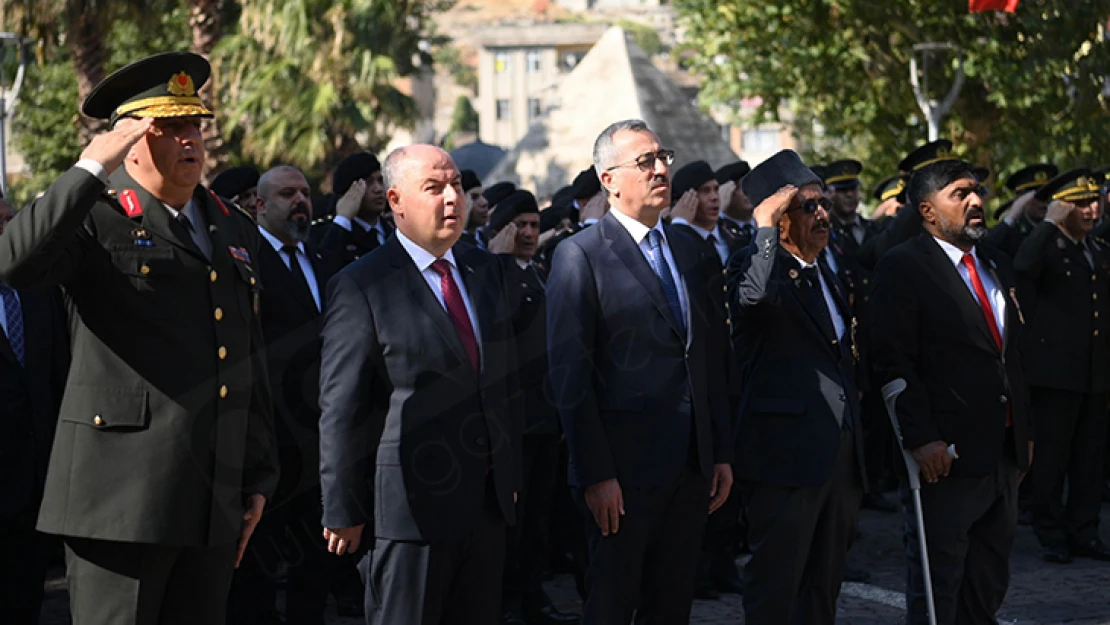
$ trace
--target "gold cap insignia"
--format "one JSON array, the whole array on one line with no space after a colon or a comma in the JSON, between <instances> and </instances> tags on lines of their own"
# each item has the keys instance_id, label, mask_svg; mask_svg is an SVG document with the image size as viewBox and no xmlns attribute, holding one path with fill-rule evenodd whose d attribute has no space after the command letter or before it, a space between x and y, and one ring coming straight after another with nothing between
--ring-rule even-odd
<instances>
[{"instance_id":1,"label":"gold cap insignia","mask_svg":"<svg viewBox=\"0 0 1110 625\"><path fill-rule=\"evenodd\" d=\"M1044 184L1048 181L1048 177L1047 172L1043 171L1037 171L1034 179L1036 183L1040 184Z\"/></svg>"},{"instance_id":2,"label":"gold cap insignia","mask_svg":"<svg viewBox=\"0 0 1110 625\"><path fill-rule=\"evenodd\" d=\"M943 147L939 147L936 152L937 159L947 158L950 154L949 150Z\"/></svg>"},{"instance_id":3,"label":"gold cap insignia","mask_svg":"<svg viewBox=\"0 0 1110 625\"><path fill-rule=\"evenodd\" d=\"M1084 177L1079 177L1074 185L1077 187L1085 187L1089 186L1088 178Z\"/></svg>"},{"instance_id":4,"label":"gold cap insignia","mask_svg":"<svg viewBox=\"0 0 1110 625\"><path fill-rule=\"evenodd\" d=\"M182 71L172 76L167 86L167 90L170 94L180 96L192 96L196 93L192 79L186 72Z\"/></svg>"}]
</instances>

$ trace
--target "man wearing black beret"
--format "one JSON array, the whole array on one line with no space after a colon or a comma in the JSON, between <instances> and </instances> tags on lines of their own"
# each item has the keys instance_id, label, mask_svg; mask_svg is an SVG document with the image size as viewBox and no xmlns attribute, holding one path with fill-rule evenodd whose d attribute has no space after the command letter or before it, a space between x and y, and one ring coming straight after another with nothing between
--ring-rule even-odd
<instances>
[{"instance_id":1,"label":"man wearing black beret","mask_svg":"<svg viewBox=\"0 0 1110 625\"><path fill-rule=\"evenodd\" d=\"M0 238L0 280L14 288L61 285L70 304L73 354L37 525L40 531L61 535L65 544L71 614L80 625L191 623L223 624L231 577L278 482L276 446L260 319L259 230L250 218L200 185L204 159L201 122L212 115L197 94L210 75L209 63L198 54L174 52L151 56L118 70L96 86L81 106L85 116L109 120L113 129L93 138L79 160L9 224Z\"/></svg>"},{"instance_id":2,"label":"man wearing black beret","mask_svg":"<svg viewBox=\"0 0 1110 625\"><path fill-rule=\"evenodd\" d=\"M855 376L856 361L855 326L843 285L819 258L829 239L831 202L823 195L821 179L808 169L794 151L784 150L756 167L742 182L744 192L756 206L755 217L759 227L753 245L733 255L728 268L728 295L735 360L742 371L738 412L736 467L738 483L745 484L744 499L753 554L745 569L744 607L747 623L754 625L796 623L833 625L846 555L855 535L863 481L861 410Z\"/></svg>"},{"instance_id":3,"label":"man wearing black beret","mask_svg":"<svg viewBox=\"0 0 1110 625\"><path fill-rule=\"evenodd\" d=\"M367 152L360 152L348 156L339 163L333 175L333 190L337 200L335 216L327 228L319 245L321 249L340 256L345 266L378 248L393 233L393 227L382 217L386 207L385 193L380 163L374 155Z\"/></svg>"},{"instance_id":4,"label":"man wearing black beret","mask_svg":"<svg viewBox=\"0 0 1110 625\"><path fill-rule=\"evenodd\" d=\"M736 249L747 246L753 238L756 226L752 216L753 206L742 190L741 180L752 170L746 161L736 161L718 169L715 174L720 186L722 232L735 240L729 243Z\"/></svg>"},{"instance_id":5,"label":"man wearing black beret","mask_svg":"<svg viewBox=\"0 0 1110 625\"><path fill-rule=\"evenodd\" d=\"M466 207L466 225L459 241L485 249L489 238L485 228L489 220L490 215L489 204L483 193L482 182L473 170L464 170L460 172L463 191L465 195Z\"/></svg>"},{"instance_id":6,"label":"man wearing black beret","mask_svg":"<svg viewBox=\"0 0 1110 625\"><path fill-rule=\"evenodd\" d=\"M504 181L492 185L484 189L483 195L486 200L491 213L495 210L499 202L511 195L516 189L516 185L511 182Z\"/></svg>"},{"instance_id":7,"label":"man wearing black beret","mask_svg":"<svg viewBox=\"0 0 1110 625\"><path fill-rule=\"evenodd\" d=\"M695 235L709 247L718 258L722 268L727 264L729 256L739 247L739 237L726 233L720 221L720 204L719 185L714 170L704 161L694 161L677 170L673 177L672 198L673 205L671 213L672 224L691 234Z\"/></svg>"},{"instance_id":8,"label":"man wearing black beret","mask_svg":"<svg viewBox=\"0 0 1110 625\"><path fill-rule=\"evenodd\" d=\"M257 188L260 176L258 170L250 166L239 166L230 168L220 173L213 181L210 186L211 190L219 196L235 203L254 218L256 217L256 206Z\"/></svg>"}]
</instances>

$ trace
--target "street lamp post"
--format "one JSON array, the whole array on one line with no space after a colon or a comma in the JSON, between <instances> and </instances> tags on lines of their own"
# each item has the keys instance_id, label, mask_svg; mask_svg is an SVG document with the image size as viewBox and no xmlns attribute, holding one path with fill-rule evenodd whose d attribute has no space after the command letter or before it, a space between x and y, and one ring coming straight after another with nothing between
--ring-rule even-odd
<instances>
[{"instance_id":1,"label":"street lamp post","mask_svg":"<svg viewBox=\"0 0 1110 625\"><path fill-rule=\"evenodd\" d=\"M910 61L910 81L919 107L927 120L929 142L939 139L940 123L949 112L954 104L964 81L964 61L961 49L952 43L932 43L915 44ZM929 94L929 78L928 73L929 61L935 56L944 56L954 52L957 56L956 76L953 84L943 101L939 102ZM917 55L922 55L922 64L919 72Z\"/></svg>"},{"instance_id":2,"label":"street lamp post","mask_svg":"<svg viewBox=\"0 0 1110 625\"><path fill-rule=\"evenodd\" d=\"M28 62L28 57L24 39L16 34L3 31L0 35L0 194L6 197L8 193L6 147L7 143L6 130L7 123L13 112L22 83L26 66ZM8 87L4 73L8 50L13 50L17 56L17 68L12 86Z\"/></svg>"}]
</instances>

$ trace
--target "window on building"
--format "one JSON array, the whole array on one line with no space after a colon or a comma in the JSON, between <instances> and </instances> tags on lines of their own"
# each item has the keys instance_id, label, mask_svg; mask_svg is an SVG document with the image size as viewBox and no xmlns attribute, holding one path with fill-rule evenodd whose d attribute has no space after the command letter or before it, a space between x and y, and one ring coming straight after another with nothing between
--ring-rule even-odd
<instances>
[{"instance_id":1,"label":"window on building","mask_svg":"<svg viewBox=\"0 0 1110 625\"><path fill-rule=\"evenodd\" d=\"M510 119L510 104L508 99L496 99L496 119L501 121Z\"/></svg>"},{"instance_id":2,"label":"window on building","mask_svg":"<svg viewBox=\"0 0 1110 625\"><path fill-rule=\"evenodd\" d=\"M494 67L495 73L499 74L509 70L510 62L510 55L506 52L495 52Z\"/></svg>"},{"instance_id":3,"label":"window on building","mask_svg":"<svg viewBox=\"0 0 1110 625\"><path fill-rule=\"evenodd\" d=\"M527 73L539 73L541 69L541 55L539 51L535 50L531 50L526 53L526 67Z\"/></svg>"},{"instance_id":4,"label":"window on building","mask_svg":"<svg viewBox=\"0 0 1110 625\"><path fill-rule=\"evenodd\" d=\"M528 100L529 122L533 121L542 115L542 107L540 99L536 98L529 98Z\"/></svg>"},{"instance_id":5,"label":"window on building","mask_svg":"<svg viewBox=\"0 0 1110 625\"><path fill-rule=\"evenodd\" d=\"M779 150L780 146L779 131L776 129L756 129L752 130L745 130L742 135L742 147L744 151L771 152Z\"/></svg>"}]
</instances>

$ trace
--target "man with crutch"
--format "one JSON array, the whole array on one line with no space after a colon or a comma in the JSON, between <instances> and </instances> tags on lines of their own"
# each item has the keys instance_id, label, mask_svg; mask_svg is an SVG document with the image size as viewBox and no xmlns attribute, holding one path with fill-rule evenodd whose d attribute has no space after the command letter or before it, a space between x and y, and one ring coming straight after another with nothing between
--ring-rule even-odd
<instances>
[{"instance_id":1,"label":"man with crutch","mask_svg":"<svg viewBox=\"0 0 1110 625\"><path fill-rule=\"evenodd\" d=\"M993 624L1009 585L1009 560L1016 524L1017 485L1032 460L1032 432L1016 339L1024 322L1012 267L1007 257L980 242L986 232L984 212L976 178L967 163L947 159L920 168L909 181L907 210L919 210L925 231L888 252L878 263L873 294L875 365L881 383L903 378L907 386L894 402L902 443L921 469L920 502L938 624ZM929 624L917 516L909 503L910 489L903 487L903 500L907 505L907 622L911 625Z\"/></svg>"}]
</instances>

